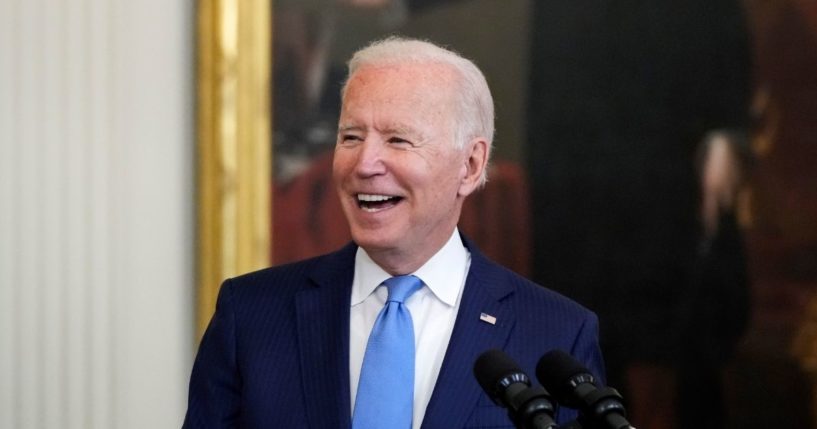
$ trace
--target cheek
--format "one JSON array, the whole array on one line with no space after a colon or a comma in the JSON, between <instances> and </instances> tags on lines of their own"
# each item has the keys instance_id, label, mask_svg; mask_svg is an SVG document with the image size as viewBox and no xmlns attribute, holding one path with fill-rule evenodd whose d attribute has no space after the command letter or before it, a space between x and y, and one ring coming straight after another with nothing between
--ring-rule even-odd
<instances>
[{"instance_id":1,"label":"cheek","mask_svg":"<svg viewBox=\"0 0 817 429\"><path fill-rule=\"evenodd\" d=\"M467 167L459 154L449 154L448 156L442 157L439 159L435 166L437 181L444 183L449 187L452 185L460 183L467 173Z\"/></svg>"},{"instance_id":2,"label":"cheek","mask_svg":"<svg viewBox=\"0 0 817 429\"><path fill-rule=\"evenodd\" d=\"M459 177L460 171L452 164L447 164L448 168L441 166L436 167L432 174L428 174L425 178L425 185L436 201L438 205L444 205L444 202L454 199L458 191Z\"/></svg>"},{"instance_id":3,"label":"cheek","mask_svg":"<svg viewBox=\"0 0 817 429\"><path fill-rule=\"evenodd\" d=\"M349 170L351 164L349 155L341 151L336 150L334 154L332 165L332 176L336 183L340 183L340 180L346 175Z\"/></svg>"}]
</instances>

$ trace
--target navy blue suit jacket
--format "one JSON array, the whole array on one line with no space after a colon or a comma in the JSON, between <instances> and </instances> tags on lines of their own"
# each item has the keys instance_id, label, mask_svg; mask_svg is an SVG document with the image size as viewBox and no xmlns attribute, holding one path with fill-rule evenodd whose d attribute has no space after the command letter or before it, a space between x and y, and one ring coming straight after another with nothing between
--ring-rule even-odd
<instances>
[{"instance_id":1,"label":"navy blue suit jacket","mask_svg":"<svg viewBox=\"0 0 817 429\"><path fill-rule=\"evenodd\" d=\"M202 340L191 376L185 428L349 428L351 420L349 372L349 314L356 245L350 244L337 252L300 262L262 270L227 280L220 290L216 311ZM539 356L552 349L561 349L570 353L599 376L603 377L603 365L599 348L596 316L572 301L525 279L487 259L469 241L463 240L471 253L471 264L450 342L422 425L424 429L490 428L513 427L505 410L493 404L483 392L472 374L473 363L481 353L492 348L504 349L532 379ZM562 423L575 417L571 409L560 409L557 419ZM479 319L482 312L497 317L494 325Z\"/></svg>"}]
</instances>

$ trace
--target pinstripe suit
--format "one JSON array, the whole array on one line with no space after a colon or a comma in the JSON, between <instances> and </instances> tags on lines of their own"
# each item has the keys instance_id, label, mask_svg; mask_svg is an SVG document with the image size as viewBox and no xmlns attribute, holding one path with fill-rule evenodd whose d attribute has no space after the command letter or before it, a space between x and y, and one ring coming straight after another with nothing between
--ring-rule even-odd
<instances>
[{"instance_id":1,"label":"pinstripe suit","mask_svg":"<svg viewBox=\"0 0 817 429\"><path fill-rule=\"evenodd\" d=\"M349 244L337 252L300 262L254 272L226 281L220 291L216 312L202 340L191 377L185 428L346 428L350 427L349 346L349 306L356 246ZM568 351L594 372L603 376L602 360L598 345L597 319L592 313L560 295L539 286L488 260L467 239L463 239L472 259L459 311L450 342L423 424L425 429L484 428L513 427L504 410L494 405L482 391L472 375L472 365L479 354L490 348L502 348L532 377L537 360L544 353L555 348ZM573 411L564 409L557 418L563 422L574 417ZM479 320L482 312L496 317L496 325Z\"/></svg>"}]
</instances>

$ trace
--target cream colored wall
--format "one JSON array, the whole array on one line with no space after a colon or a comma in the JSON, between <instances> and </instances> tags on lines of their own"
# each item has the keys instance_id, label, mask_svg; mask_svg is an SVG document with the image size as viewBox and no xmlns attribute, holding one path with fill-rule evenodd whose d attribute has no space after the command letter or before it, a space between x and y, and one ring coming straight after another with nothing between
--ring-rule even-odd
<instances>
[{"instance_id":1,"label":"cream colored wall","mask_svg":"<svg viewBox=\"0 0 817 429\"><path fill-rule=\"evenodd\" d=\"M187 1L149 0L1 0L0 5L0 428L150 428L179 427L183 415L193 347L193 107L193 5Z\"/></svg>"}]
</instances>

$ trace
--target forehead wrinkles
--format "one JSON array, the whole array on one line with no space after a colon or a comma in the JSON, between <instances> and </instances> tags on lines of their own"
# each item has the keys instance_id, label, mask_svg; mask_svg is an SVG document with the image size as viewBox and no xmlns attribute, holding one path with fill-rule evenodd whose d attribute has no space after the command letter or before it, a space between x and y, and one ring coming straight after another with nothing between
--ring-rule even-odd
<instances>
[{"instance_id":1,"label":"forehead wrinkles","mask_svg":"<svg viewBox=\"0 0 817 429\"><path fill-rule=\"evenodd\" d=\"M357 70L349 80L344 92L340 129L357 125L353 121L374 118L354 118L350 116L363 112L377 114L384 113L384 117L389 117L391 113L406 115L404 123L390 122L377 125L394 131L406 128L413 129L421 125L439 121L437 125L444 126L448 125L453 128L458 106L455 95L458 87L458 71L447 64L431 63L410 63L405 64L367 65ZM378 107L368 112L366 107ZM387 107L394 110L383 110Z\"/></svg>"},{"instance_id":2,"label":"forehead wrinkles","mask_svg":"<svg viewBox=\"0 0 817 429\"><path fill-rule=\"evenodd\" d=\"M447 65L432 63L373 66L369 65L362 67L351 76L344 95L344 102L350 99L361 103L360 95L364 94L367 98L376 97L382 101L394 101L407 100L421 104L432 104L451 109L453 91L457 85L456 71ZM428 101L428 103L418 103L421 101Z\"/></svg>"}]
</instances>

